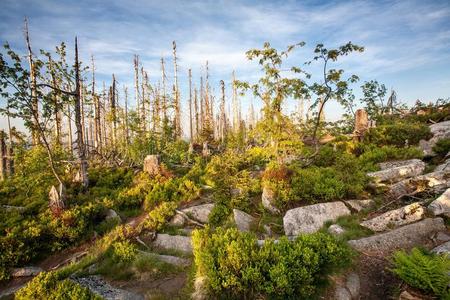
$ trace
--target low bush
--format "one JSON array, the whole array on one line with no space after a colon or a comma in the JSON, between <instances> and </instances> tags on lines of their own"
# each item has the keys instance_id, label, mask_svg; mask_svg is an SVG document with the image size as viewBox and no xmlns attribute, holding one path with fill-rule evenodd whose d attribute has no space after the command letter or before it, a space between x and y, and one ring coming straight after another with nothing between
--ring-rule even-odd
<instances>
[{"instance_id":1,"label":"low bush","mask_svg":"<svg viewBox=\"0 0 450 300\"><path fill-rule=\"evenodd\" d=\"M68 279L62 279L60 275L56 272L41 272L14 295L16 300L27 300L31 299L40 300L58 300L62 299L67 300L88 300L92 299L99 300L103 298L96 295L89 291L89 289L85 288L74 282Z\"/></svg>"},{"instance_id":2,"label":"low bush","mask_svg":"<svg viewBox=\"0 0 450 300\"><path fill-rule=\"evenodd\" d=\"M281 238L277 243L268 239L262 246L258 246L256 236L250 233L243 233L234 228L226 229L218 228L215 232L208 228L203 230L196 230L193 234L193 242L196 276L205 278L206 287L213 298L251 299L258 298L283 299L301 299L310 298L318 293L330 274L349 264L351 260L351 252L348 247L342 244L329 235L321 233L300 236L292 242L285 237Z\"/></svg>"},{"instance_id":3,"label":"low bush","mask_svg":"<svg viewBox=\"0 0 450 300\"><path fill-rule=\"evenodd\" d=\"M448 138L444 139L438 140L432 150L438 155L440 156L444 156L450 153L450 138Z\"/></svg>"},{"instance_id":4,"label":"low bush","mask_svg":"<svg viewBox=\"0 0 450 300\"><path fill-rule=\"evenodd\" d=\"M414 248L409 255L404 250L394 253L393 258L394 267L392 271L410 286L417 288L427 293L431 293L444 299L449 299L450 295L449 286L450 282L450 278L448 275L450 271L450 258L447 256L442 256L431 254L417 248Z\"/></svg>"},{"instance_id":5,"label":"low bush","mask_svg":"<svg viewBox=\"0 0 450 300\"><path fill-rule=\"evenodd\" d=\"M415 147L411 147L399 148L395 146L386 146L378 147L374 145L369 145L359 144L355 150L358 156L358 162L362 170L367 172L371 171L375 171L380 168L376 165L379 163L388 161L393 160L403 160L423 157L423 153L420 149Z\"/></svg>"},{"instance_id":6,"label":"low bush","mask_svg":"<svg viewBox=\"0 0 450 300\"><path fill-rule=\"evenodd\" d=\"M389 145L393 145L398 147L402 147L406 145L417 145L421 139L429 139L432 135L429 128L426 124L416 123L412 123L400 122L398 121L392 124L380 125L374 128L369 129L364 138L365 143L369 143L375 144L379 146Z\"/></svg>"},{"instance_id":7,"label":"low bush","mask_svg":"<svg viewBox=\"0 0 450 300\"><path fill-rule=\"evenodd\" d=\"M148 229L153 231L157 231L161 229L167 221L168 220L175 214L175 211L178 205L174 202L163 202L149 213L146 221L144 225L144 227Z\"/></svg>"}]
</instances>

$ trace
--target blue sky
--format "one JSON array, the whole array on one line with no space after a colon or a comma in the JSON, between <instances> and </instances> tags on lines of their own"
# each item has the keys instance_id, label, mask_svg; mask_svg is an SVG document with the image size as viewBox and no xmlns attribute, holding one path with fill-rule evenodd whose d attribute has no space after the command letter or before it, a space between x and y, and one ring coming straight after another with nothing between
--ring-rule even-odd
<instances>
[{"instance_id":1,"label":"blue sky","mask_svg":"<svg viewBox=\"0 0 450 300\"><path fill-rule=\"evenodd\" d=\"M68 43L68 53L72 50L74 35L78 36L81 56L87 64L91 54L95 56L99 80L109 82L113 72L121 83L132 86L132 61L134 53L139 55L153 82L159 79L159 60L161 56L166 58L169 78L173 69L171 59L171 42L177 40L183 102L187 97L187 70L191 67L197 85L202 65L208 60L210 65L211 83L215 91L219 91L219 79L225 79L229 91L232 70L236 70L239 79L253 81L260 75L257 64L246 60L245 53L249 48L261 47L264 41L269 41L274 46L281 49L287 45L302 41L306 41L306 47L296 52L287 60L286 67L298 65L312 58L312 48L317 42L332 47L351 41L366 48L365 53L352 55L333 67L344 68L348 73L360 76L361 82L354 87L356 96L360 96L359 87L365 80L375 79L396 90L401 101L411 104L417 99L428 101L450 97L450 2L444 1L221 1L128 1L0 0L0 43L7 41L19 52L24 52L23 30L23 17L28 16L33 49L51 50L63 40ZM331 104L326 111L327 119L337 119L342 111L336 104ZM292 108L294 104L289 102L288 108ZM250 101L247 96L244 106ZM313 66L313 77L317 68ZM258 106L259 100L253 102Z\"/></svg>"}]
</instances>

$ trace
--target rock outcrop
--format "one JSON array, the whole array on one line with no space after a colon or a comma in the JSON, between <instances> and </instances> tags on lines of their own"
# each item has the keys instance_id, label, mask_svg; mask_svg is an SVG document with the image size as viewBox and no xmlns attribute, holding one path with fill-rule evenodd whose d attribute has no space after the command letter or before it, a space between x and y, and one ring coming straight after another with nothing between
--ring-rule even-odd
<instances>
[{"instance_id":1,"label":"rock outcrop","mask_svg":"<svg viewBox=\"0 0 450 300\"><path fill-rule=\"evenodd\" d=\"M180 251L184 253L192 253L192 251L191 238L186 236L173 235L165 234L158 234L155 240L153 241L152 246L153 246L164 249L170 249Z\"/></svg>"},{"instance_id":2,"label":"rock outcrop","mask_svg":"<svg viewBox=\"0 0 450 300\"><path fill-rule=\"evenodd\" d=\"M390 186L388 193L391 198L397 198L403 195L406 195L427 190L434 193L444 192L443 191L450 187L450 170L448 171L432 172L412 178L405 179Z\"/></svg>"},{"instance_id":3,"label":"rock outcrop","mask_svg":"<svg viewBox=\"0 0 450 300\"><path fill-rule=\"evenodd\" d=\"M204 224L208 223L209 215L216 204L208 203L185 208L180 210L181 214L177 213L170 221L171 225L178 226L183 226L187 222L186 215L193 220Z\"/></svg>"},{"instance_id":4,"label":"rock outcrop","mask_svg":"<svg viewBox=\"0 0 450 300\"><path fill-rule=\"evenodd\" d=\"M374 178L377 182L397 182L403 179L411 177L420 175L424 171L426 164L422 161L418 159L414 159L406 161L400 162L398 166L393 167L379 171L373 172L368 173L367 175Z\"/></svg>"},{"instance_id":5,"label":"rock outcrop","mask_svg":"<svg viewBox=\"0 0 450 300\"><path fill-rule=\"evenodd\" d=\"M400 208L386 212L374 218L369 220L363 221L360 225L369 229L375 232L381 232L390 229L395 228L415 222L420 220L424 218L426 210L420 203L416 202Z\"/></svg>"},{"instance_id":6,"label":"rock outcrop","mask_svg":"<svg viewBox=\"0 0 450 300\"><path fill-rule=\"evenodd\" d=\"M237 227L240 231L250 231L252 224L254 223L256 219L250 215L244 212L237 209L233 209L233 214L235 223Z\"/></svg>"},{"instance_id":7,"label":"rock outcrop","mask_svg":"<svg viewBox=\"0 0 450 300\"><path fill-rule=\"evenodd\" d=\"M409 250L415 246L423 244L423 240L429 240L430 237L437 232L446 230L443 219L441 218L428 218L416 223L411 224L383 233L356 240L352 240L347 243L357 250L369 254L374 254L385 255L393 253L396 250L402 249Z\"/></svg>"},{"instance_id":8,"label":"rock outcrop","mask_svg":"<svg viewBox=\"0 0 450 300\"><path fill-rule=\"evenodd\" d=\"M338 201L336 202L321 203L292 209L287 211L283 219L284 231L287 236L295 236L304 233L313 233L319 230L323 226L326 221L331 220L333 221L342 216L350 215L350 211L343 202Z\"/></svg>"},{"instance_id":9,"label":"rock outcrop","mask_svg":"<svg viewBox=\"0 0 450 300\"><path fill-rule=\"evenodd\" d=\"M363 209L367 209L372 207L376 204L375 203L373 200L367 199L369 200L349 200L345 201L346 205L357 212L359 212L363 210Z\"/></svg>"},{"instance_id":10,"label":"rock outcrop","mask_svg":"<svg viewBox=\"0 0 450 300\"><path fill-rule=\"evenodd\" d=\"M446 122L442 122L430 125L430 130L433 135L433 137L429 140L428 141L422 140L419 142L419 147L422 149L425 156L432 156L436 154L432 151L432 149L440 139L449 138L450 138L450 121L444 121Z\"/></svg>"},{"instance_id":11,"label":"rock outcrop","mask_svg":"<svg viewBox=\"0 0 450 300\"><path fill-rule=\"evenodd\" d=\"M428 208L435 216L441 215L446 214L444 215L450 214L450 188L449 188L440 196L429 205Z\"/></svg>"},{"instance_id":12,"label":"rock outcrop","mask_svg":"<svg viewBox=\"0 0 450 300\"><path fill-rule=\"evenodd\" d=\"M332 224L328 229L328 231L331 235L338 236L339 236L345 233L345 229L340 226L341 225L336 224Z\"/></svg>"},{"instance_id":13,"label":"rock outcrop","mask_svg":"<svg viewBox=\"0 0 450 300\"><path fill-rule=\"evenodd\" d=\"M431 250L431 252L438 254L444 254L448 256L450 259L450 241L447 242L438 246Z\"/></svg>"}]
</instances>

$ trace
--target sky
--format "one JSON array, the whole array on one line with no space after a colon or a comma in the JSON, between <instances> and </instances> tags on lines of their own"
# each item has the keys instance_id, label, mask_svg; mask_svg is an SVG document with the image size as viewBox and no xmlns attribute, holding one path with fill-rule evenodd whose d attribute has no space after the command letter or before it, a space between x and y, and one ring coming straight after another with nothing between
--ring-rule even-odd
<instances>
[{"instance_id":1,"label":"sky","mask_svg":"<svg viewBox=\"0 0 450 300\"><path fill-rule=\"evenodd\" d=\"M344 69L347 74L357 74L361 80L352 87L357 98L361 95L360 87L364 81L375 79L396 91L399 100L410 105L418 99L428 102L450 97L450 1L415 0L409 1L275 1L174 1L132 0L128 1L108 0L87 1L45 0L0 0L0 43L9 42L13 49L24 55L23 18L28 17L32 49L52 50L62 41L67 42L69 55L73 49L74 36L78 36L80 56L88 64L92 54L95 58L98 83L104 81L109 84L113 72L121 85L133 86L133 55L138 54L153 83L160 79L160 57L166 58L167 77L171 77L173 73L172 56L172 40L176 41L179 66L183 117L186 121L188 89L187 69L192 68L194 82L198 87L200 74L204 71L204 62L209 61L211 85L215 93L219 94L219 80L226 80L227 100L231 97L231 74L234 69L238 79L254 82L262 75L256 62L247 60L245 52L253 48L261 48L265 41L281 51L289 45L304 41L306 46L295 51L285 62L285 67L300 66L314 56L312 50L318 42L332 48L350 42L366 47L364 53L352 54L331 67ZM335 102L326 107L327 120L337 120L343 111ZM261 101L248 96L242 98L244 111L252 100L257 109L261 107ZM314 80L321 81L319 65L312 65L309 70ZM284 108L288 111L293 110L296 104L290 100ZM0 128L5 126L4 120L0 120Z\"/></svg>"}]
</instances>

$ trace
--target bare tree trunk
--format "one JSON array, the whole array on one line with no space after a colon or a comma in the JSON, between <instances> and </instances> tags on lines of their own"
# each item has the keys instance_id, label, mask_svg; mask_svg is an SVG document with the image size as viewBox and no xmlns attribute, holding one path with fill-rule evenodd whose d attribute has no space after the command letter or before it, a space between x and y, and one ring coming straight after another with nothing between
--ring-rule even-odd
<instances>
[{"instance_id":1,"label":"bare tree trunk","mask_svg":"<svg viewBox=\"0 0 450 300\"><path fill-rule=\"evenodd\" d=\"M70 104L67 104L68 116L68 136L69 150L71 154L72 157L73 155L73 140L72 123L72 118Z\"/></svg>"},{"instance_id":2,"label":"bare tree trunk","mask_svg":"<svg viewBox=\"0 0 450 300\"><path fill-rule=\"evenodd\" d=\"M223 80L220 81L221 87L221 101L220 108L219 127L219 135L222 142L223 143L225 139L226 132L226 125L225 106L225 84Z\"/></svg>"},{"instance_id":3,"label":"bare tree trunk","mask_svg":"<svg viewBox=\"0 0 450 300\"><path fill-rule=\"evenodd\" d=\"M190 134L190 141L192 144L193 140L193 128L192 109L192 74L191 69L188 70L189 76L189 116Z\"/></svg>"},{"instance_id":4,"label":"bare tree trunk","mask_svg":"<svg viewBox=\"0 0 450 300\"><path fill-rule=\"evenodd\" d=\"M0 181L2 181L6 179L7 169L7 149L5 140L6 136L5 132L2 129L0 132Z\"/></svg>"},{"instance_id":5,"label":"bare tree trunk","mask_svg":"<svg viewBox=\"0 0 450 300\"><path fill-rule=\"evenodd\" d=\"M136 107L136 111L139 117L140 108L139 89L139 57L140 56L136 55L134 57L134 73L135 79L134 77L135 83L135 97Z\"/></svg>"},{"instance_id":6,"label":"bare tree trunk","mask_svg":"<svg viewBox=\"0 0 450 300\"><path fill-rule=\"evenodd\" d=\"M148 83L148 77L147 77L143 67L141 69L141 102L140 117L142 129L145 134L146 130L146 96L149 97L146 94L146 87Z\"/></svg>"},{"instance_id":7,"label":"bare tree trunk","mask_svg":"<svg viewBox=\"0 0 450 300\"><path fill-rule=\"evenodd\" d=\"M110 93L111 117L112 129L113 147L116 151L115 147L117 146L117 126L116 105L116 83L115 76L113 73L112 78L112 85L110 89Z\"/></svg>"},{"instance_id":8,"label":"bare tree trunk","mask_svg":"<svg viewBox=\"0 0 450 300\"><path fill-rule=\"evenodd\" d=\"M197 88L195 88L194 91L194 103L195 121L195 139L198 140L199 134L199 119L198 96Z\"/></svg>"},{"instance_id":9,"label":"bare tree trunk","mask_svg":"<svg viewBox=\"0 0 450 300\"><path fill-rule=\"evenodd\" d=\"M200 79L200 132L202 132L204 127L205 120L204 109L204 89L203 80L203 76L201 76Z\"/></svg>"},{"instance_id":10,"label":"bare tree trunk","mask_svg":"<svg viewBox=\"0 0 450 300\"><path fill-rule=\"evenodd\" d=\"M98 96L95 92L95 69L94 58L95 57L91 56L92 66L92 95L94 106L94 136L95 134L94 146L95 148L98 153L102 153L102 140L101 119L101 113L100 100Z\"/></svg>"},{"instance_id":11,"label":"bare tree trunk","mask_svg":"<svg viewBox=\"0 0 450 300\"><path fill-rule=\"evenodd\" d=\"M125 103L124 116L125 120L124 125L124 133L126 145L129 145L130 141L129 137L129 133L128 116L128 90L126 86L124 85L123 89L124 89L124 98Z\"/></svg>"},{"instance_id":12,"label":"bare tree trunk","mask_svg":"<svg viewBox=\"0 0 450 300\"><path fill-rule=\"evenodd\" d=\"M176 43L177 42L173 41L173 49L174 71L174 100L175 118L174 122L175 134L176 138L181 138L181 121L180 102L180 98L178 84L178 77L177 72L178 70L176 52Z\"/></svg>"},{"instance_id":13,"label":"bare tree trunk","mask_svg":"<svg viewBox=\"0 0 450 300\"><path fill-rule=\"evenodd\" d=\"M167 119L167 108L166 89L166 83L165 79L166 79L164 63L164 59L162 57L161 59L161 69L162 75L161 73L162 79L162 102L163 118L163 122L165 123Z\"/></svg>"},{"instance_id":14,"label":"bare tree trunk","mask_svg":"<svg viewBox=\"0 0 450 300\"><path fill-rule=\"evenodd\" d=\"M75 123L77 131L77 140L78 154L80 162L80 172L82 180L82 184L85 188L89 185L88 176L88 163L86 159L85 144L83 139L83 135L81 115L81 102L80 79L80 71L78 55L78 49L77 38L75 38L75 85Z\"/></svg>"},{"instance_id":15,"label":"bare tree trunk","mask_svg":"<svg viewBox=\"0 0 450 300\"><path fill-rule=\"evenodd\" d=\"M236 81L235 72L233 69L232 76L232 99L233 119L233 129L236 134L239 130L240 123L239 116L237 98L237 94Z\"/></svg>"},{"instance_id":16,"label":"bare tree trunk","mask_svg":"<svg viewBox=\"0 0 450 300\"><path fill-rule=\"evenodd\" d=\"M38 111L39 111L37 93L37 85L36 81L35 68L29 35L28 26L28 21L26 17L24 21L25 25L24 32L25 30L25 38L28 51L28 56L30 71L31 88L32 108L39 116ZM33 145L39 145L39 134L37 130L39 118L33 122L32 137L32 141Z\"/></svg>"}]
</instances>

